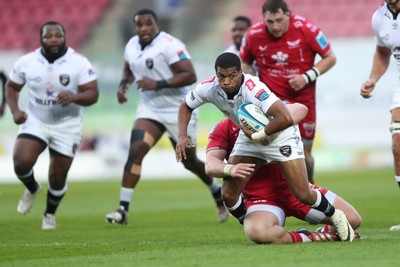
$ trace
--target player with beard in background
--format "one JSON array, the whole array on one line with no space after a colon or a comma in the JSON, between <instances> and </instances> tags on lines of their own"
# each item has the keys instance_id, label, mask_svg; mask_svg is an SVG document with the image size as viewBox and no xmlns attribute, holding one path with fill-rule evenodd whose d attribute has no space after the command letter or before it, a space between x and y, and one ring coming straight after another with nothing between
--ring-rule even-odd
<instances>
[{"instance_id":1,"label":"player with beard in background","mask_svg":"<svg viewBox=\"0 0 400 267\"><path fill-rule=\"evenodd\" d=\"M40 29L40 41L41 47L19 58L16 62L6 85L7 102L11 111L14 122L20 126L14 149L14 170L18 178L24 185L26 189L17 206L17 212L24 215L30 211L34 200L42 188L35 178L33 168L40 154L49 146L50 162L48 177L47 205L42 222L42 229L56 229L55 213L62 199L67 191L67 175L82 137L83 119L83 106L88 106L97 102L99 93L95 71L87 58L66 46L66 35L64 27L59 22L49 21L42 25ZM19 103L19 93L25 85L29 88L29 107L27 111L21 110Z\"/></svg>"},{"instance_id":2,"label":"player with beard in background","mask_svg":"<svg viewBox=\"0 0 400 267\"><path fill-rule=\"evenodd\" d=\"M258 23L249 28L244 38L240 53L243 64L243 72L252 74L256 73L251 64L256 63L259 78L281 99L301 103L307 106L308 110L307 116L299 124L303 144L309 182L314 182L314 159L312 155L312 148L315 136L316 124L316 79L334 66L336 62L336 58L327 39L319 28L311 22L301 16L292 14L284 0L266 0L262 7L263 22ZM321 60L315 63L316 54L321 55Z\"/></svg>"}]
</instances>

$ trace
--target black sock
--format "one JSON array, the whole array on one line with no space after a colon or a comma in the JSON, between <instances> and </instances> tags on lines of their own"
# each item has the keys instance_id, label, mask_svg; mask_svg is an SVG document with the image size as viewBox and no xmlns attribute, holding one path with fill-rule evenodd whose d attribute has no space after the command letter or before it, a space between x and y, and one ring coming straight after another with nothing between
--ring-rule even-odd
<instances>
[{"instance_id":1,"label":"black sock","mask_svg":"<svg viewBox=\"0 0 400 267\"><path fill-rule=\"evenodd\" d=\"M323 194L319 191L315 191L316 193L320 195L321 199L319 204L316 203L311 207L318 210L324 213L327 217L331 217L335 212L335 208L327 199L324 194Z\"/></svg>"},{"instance_id":2,"label":"black sock","mask_svg":"<svg viewBox=\"0 0 400 267\"><path fill-rule=\"evenodd\" d=\"M60 202L65 195L65 192L60 195L56 196L48 190L47 195L47 202L45 214L55 214Z\"/></svg>"},{"instance_id":3,"label":"black sock","mask_svg":"<svg viewBox=\"0 0 400 267\"><path fill-rule=\"evenodd\" d=\"M246 207L244 201L242 197L240 197L240 201L241 201L239 206L234 209L232 208L228 208L229 211L231 215L232 215L236 218L237 218L240 224L243 224L246 213Z\"/></svg>"},{"instance_id":4,"label":"black sock","mask_svg":"<svg viewBox=\"0 0 400 267\"><path fill-rule=\"evenodd\" d=\"M214 199L217 206L218 207L220 207L224 205L223 201L222 196L221 188L218 189L218 190L212 193Z\"/></svg>"},{"instance_id":5,"label":"black sock","mask_svg":"<svg viewBox=\"0 0 400 267\"><path fill-rule=\"evenodd\" d=\"M120 201L120 206L124 207L124 210L128 212L129 210L129 208L130 202L122 201Z\"/></svg>"},{"instance_id":6,"label":"black sock","mask_svg":"<svg viewBox=\"0 0 400 267\"><path fill-rule=\"evenodd\" d=\"M35 179L33 170L31 170L27 175L19 176L18 177L19 179L31 193L35 193L38 188L38 184Z\"/></svg>"}]
</instances>

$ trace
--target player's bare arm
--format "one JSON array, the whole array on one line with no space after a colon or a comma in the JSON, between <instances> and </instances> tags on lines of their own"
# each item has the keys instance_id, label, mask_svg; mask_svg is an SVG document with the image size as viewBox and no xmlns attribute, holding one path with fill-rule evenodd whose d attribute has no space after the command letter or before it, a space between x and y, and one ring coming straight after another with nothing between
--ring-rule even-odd
<instances>
[{"instance_id":1,"label":"player's bare arm","mask_svg":"<svg viewBox=\"0 0 400 267\"><path fill-rule=\"evenodd\" d=\"M63 91L58 94L57 99L59 104L64 107L65 106L69 105L70 103L74 103L83 106L89 106L96 103L98 99L99 93L97 84L97 80L95 80L88 83L78 86L79 92L77 93L76 94L70 91Z\"/></svg>"},{"instance_id":2,"label":"player's bare arm","mask_svg":"<svg viewBox=\"0 0 400 267\"><path fill-rule=\"evenodd\" d=\"M228 176L240 178L245 178L249 176L254 172L255 168L255 164L251 163L241 163L234 165L228 164L223 161L225 157L227 152L221 149L215 149L207 151L205 165L205 170L208 175L215 177L226 177Z\"/></svg>"},{"instance_id":3,"label":"player's bare arm","mask_svg":"<svg viewBox=\"0 0 400 267\"><path fill-rule=\"evenodd\" d=\"M178 118L178 126L179 130L178 141L176 147L176 158L177 162L180 162L187 159L186 152L186 148L194 147L194 145L187 135L187 128L192 115L193 109L192 109L187 105L185 101L181 104L181 105L179 109Z\"/></svg>"},{"instance_id":4,"label":"player's bare arm","mask_svg":"<svg viewBox=\"0 0 400 267\"><path fill-rule=\"evenodd\" d=\"M24 123L27 119L28 117L27 113L22 110L21 111L18 104L19 94L19 93L24 85L21 85L14 82L10 80L8 80L6 84L6 95L7 103L10 109L13 116L13 119L16 124L20 124Z\"/></svg>"},{"instance_id":5,"label":"player's bare arm","mask_svg":"<svg viewBox=\"0 0 400 267\"><path fill-rule=\"evenodd\" d=\"M298 103L291 103L285 105L292 117L293 123L293 124L297 124L302 120L304 119L307 114L308 110L308 109L305 105Z\"/></svg>"},{"instance_id":6,"label":"player's bare arm","mask_svg":"<svg viewBox=\"0 0 400 267\"><path fill-rule=\"evenodd\" d=\"M129 87L135 79L135 78L130 68L129 63L125 61L124 64L122 76L122 78L120 82L117 94L117 98L119 103L122 104L128 101L127 96L126 98L126 93L129 88Z\"/></svg>"},{"instance_id":7,"label":"player's bare arm","mask_svg":"<svg viewBox=\"0 0 400 267\"><path fill-rule=\"evenodd\" d=\"M361 96L365 98L369 98L372 96L371 94L374 89L377 82L383 75L386 71L389 65L390 61L391 51L389 48L378 46L376 46L376 48L373 59L373 64L369 79L362 84L361 87L360 92Z\"/></svg>"}]
</instances>

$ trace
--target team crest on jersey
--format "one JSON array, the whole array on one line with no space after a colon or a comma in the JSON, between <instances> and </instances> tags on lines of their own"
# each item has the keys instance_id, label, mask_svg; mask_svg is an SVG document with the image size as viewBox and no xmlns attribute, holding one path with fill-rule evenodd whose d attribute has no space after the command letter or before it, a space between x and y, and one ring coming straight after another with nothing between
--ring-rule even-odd
<instances>
[{"instance_id":1,"label":"team crest on jersey","mask_svg":"<svg viewBox=\"0 0 400 267\"><path fill-rule=\"evenodd\" d=\"M279 150L282 155L286 157L289 157L291 155L292 151L290 146L288 145L287 145L280 147Z\"/></svg>"},{"instance_id":2,"label":"team crest on jersey","mask_svg":"<svg viewBox=\"0 0 400 267\"><path fill-rule=\"evenodd\" d=\"M145 61L146 65L148 69L152 69L154 65L153 59L149 58L148 57Z\"/></svg>"},{"instance_id":3,"label":"team crest on jersey","mask_svg":"<svg viewBox=\"0 0 400 267\"><path fill-rule=\"evenodd\" d=\"M281 52L283 51L278 51L277 53L271 56L276 62L277 65L286 65L289 63L285 62L288 57L288 54Z\"/></svg>"},{"instance_id":4,"label":"team crest on jersey","mask_svg":"<svg viewBox=\"0 0 400 267\"><path fill-rule=\"evenodd\" d=\"M63 74L59 76L60 83L65 86L67 86L69 84L70 80L70 76L66 74Z\"/></svg>"}]
</instances>

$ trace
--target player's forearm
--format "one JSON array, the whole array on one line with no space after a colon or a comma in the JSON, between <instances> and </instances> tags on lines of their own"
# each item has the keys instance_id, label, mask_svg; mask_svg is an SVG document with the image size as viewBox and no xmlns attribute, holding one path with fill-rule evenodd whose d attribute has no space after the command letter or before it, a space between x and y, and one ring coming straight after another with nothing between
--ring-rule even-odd
<instances>
[{"instance_id":1,"label":"player's forearm","mask_svg":"<svg viewBox=\"0 0 400 267\"><path fill-rule=\"evenodd\" d=\"M323 74L332 68L336 63L336 56L334 52L332 50L331 53L321 59L315 66L318 70L320 74L318 75L322 75Z\"/></svg>"},{"instance_id":2,"label":"player's forearm","mask_svg":"<svg viewBox=\"0 0 400 267\"><path fill-rule=\"evenodd\" d=\"M217 177L222 177L229 176L229 170L231 165L226 164L223 160L222 154L220 152L221 158L214 156L213 150L211 153L207 153L206 155L205 166L205 171L208 176ZM210 154L213 153L212 155Z\"/></svg>"},{"instance_id":3,"label":"player's forearm","mask_svg":"<svg viewBox=\"0 0 400 267\"><path fill-rule=\"evenodd\" d=\"M79 105L84 106L89 106L96 103L98 99L99 94L97 88L93 88L89 89L84 91L85 92L80 92L75 95L74 98L73 102Z\"/></svg>"},{"instance_id":4,"label":"player's forearm","mask_svg":"<svg viewBox=\"0 0 400 267\"><path fill-rule=\"evenodd\" d=\"M371 69L370 77L368 78L375 80L376 83L380 78L381 78L388 68L390 61L390 54L386 54L381 52L377 49L377 50L374 55L373 62L372 71Z\"/></svg>"},{"instance_id":5,"label":"player's forearm","mask_svg":"<svg viewBox=\"0 0 400 267\"><path fill-rule=\"evenodd\" d=\"M192 112L192 110L187 106L186 102L183 102L180 107L179 109L178 116L178 123L179 137L187 137L187 128L189 124L191 118Z\"/></svg>"},{"instance_id":6,"label":"player's forearm","mask_svg":"<svg viewBox=\"0 0 400 267\"><path fill-rule=\"evenodd\" d=\"M249 64L245 63L242 63L242 69L243 73L254 75L255 75L255 71L253 67Z\"/></svg>"},{"instance_id":7,"label":"player's forearm","mask_svg":"<svg viewBox=\"0 0 400 267\"><path fill-rule=\"evenodd\" d=\"M19 92L15 90L9 86L6 85L6 101L9 107L11 112L13 113L18 110L19 110L18 102L19 96Z\"/></svg>"},{"instance_id":8,"label":"player's forearm","mask_svg":"<svg viewBox=\"0 0 400 267\"><path fill-rule=\"evenodd\" d=\"M174 75L172 78L168 79L168 87L172 88L186 86L195 83L197 78L194 72L188 71L184 71L186 72L181 72Z\"/></svg>"}]
</instances>

